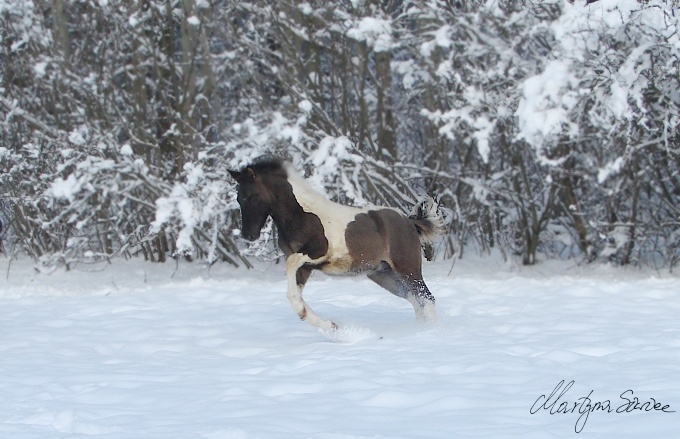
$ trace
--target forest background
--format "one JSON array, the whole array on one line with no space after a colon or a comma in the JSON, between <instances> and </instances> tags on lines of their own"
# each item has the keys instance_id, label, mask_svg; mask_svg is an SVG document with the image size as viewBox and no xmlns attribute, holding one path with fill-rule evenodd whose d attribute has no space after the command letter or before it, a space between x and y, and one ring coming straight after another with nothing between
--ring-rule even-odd
<instances>
[{"instance_id":1,"label":"forest background","mask_svg":"<svg viewBox=\"0 0 680 439\"><path fill-rule=\"evenodd\" d=\"M343 1L177 0L0 0L0 214L2 251L11 257L25 253L47 268L119 257L159 261L181 257L249 266L248 257L274 258L275 231L269 223L260 241L246 248L235 233L239 218L233 183L226 172L265 154L281 155L294 162L315 186L339 202L361 205L372 203L410 210L426 192L439 198L449 231L436 248L439 258L499 252L506 258L530 265L545 257L674 268L680 260L680 49L678 0L544 0L347 0Z\"/></svg>"}]
</instances>

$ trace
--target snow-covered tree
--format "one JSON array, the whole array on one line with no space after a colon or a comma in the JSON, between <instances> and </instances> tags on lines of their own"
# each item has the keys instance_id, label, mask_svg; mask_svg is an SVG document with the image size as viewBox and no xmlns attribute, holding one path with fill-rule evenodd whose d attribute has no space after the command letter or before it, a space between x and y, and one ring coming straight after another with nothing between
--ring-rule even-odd
<instances>
[{"instance_id":1,"label":"snow-covered tree","mask_svg":"<svg viewBox=\"0 0 680 439\"><path fill-rule=\"evenodd\" d=\"M678 195L679 56L677 0L600 0L595 2L508 0L362 2L193 0L22 1L0 0L0 186L4 230L25 251L48 264L139 255L158 262L176 256L247 263L234 233L238 217L233 183L226 172L264 154L283 155L297 164L318 188L336 200L356 204L376 203L408 210L425 191L440 197L451 224L439 250L442 256L497 249L530 265L540 255L631 263L676 264L679 258Z\"/></svg>"}]
</instances>

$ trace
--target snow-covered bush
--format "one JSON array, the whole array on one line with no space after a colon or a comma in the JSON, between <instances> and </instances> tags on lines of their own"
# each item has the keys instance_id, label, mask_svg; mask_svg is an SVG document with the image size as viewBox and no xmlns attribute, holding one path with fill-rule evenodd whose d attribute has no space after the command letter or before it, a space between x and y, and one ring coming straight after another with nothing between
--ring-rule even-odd
<instances>
[{"instance_id":1,"label":"snow-covered bush","mask_svg":"<svg viewBox=\"0 0 680 439\"><path fill-rule=\"evenodd\" d=\"M469 249L486 253L496 249L529 265L543 257L576 257L627 264L676 264L678 260L680 83L677 0L599 0L595 2L497 0L376 2L177 0L79 2L74 0L0 0L0 198L9 208L13 242L47 264L136 255L160 262L171 256L248 263L243 254L276 256L272 227L249 250L234 234L239 218L233 183L226 172L267 153L287 157L322 191L335 200L358 205L373 203L409 210L425 191L441 199L450 222L448 234L438 247L440 256L464 255Z\"/></svg>"},{"instance_id":2,"label":"snow-covered bush","mask_svg":"<svg viewBox=\"0 0 680 439\"><path fill-rule=\"evenodd\" d=\"M586 258L612 260L618 263L672 261L671 255L677 223L677 166L679 59L677 1L601 0L588 5L570 1L526 2L509 1L469 3L457 10L432 1L418 7L417 12L433 26L425 32L419 54L428 71L421 75L436 79L439 105L426 107L424 113L450 145L440 157L451 176L441 184L456 188L457 203L463 210L461 227L479 227L467 232L483 245L501 243L523 257L524 263L533 263L537 251L555 247L549 224L558 224L572 236L569 247L577 246ZM487 217L481 224L471 218Z\"/></svg>"},{"instance_id":3,"label":"snow-covered bush","mask_svg":"<svg viewBox=\"0 0 680 439\"><path fill-rule=\"evenodd\" d=\"M598 257L624 264L672 262L667 256L677 228L678 202L678 156L677 144L680 122L680 101L678 91L680 84L680 38L678 30L677 2L663 1L601 0L585 8L567 2L563 4L560 17L549 24L556 42L548 67L529 80L543 78L542 90L553 89L560 94L532 100L537 109L558 114L551 124L553 132L547 134L525 129L520 133L526 136L539 135L531 143L549 155L551 172L562 180L561 189L568 196L563 211L574 229L579 229L583 249L591 259ZM529 118L518 110L520 125ZM562 73L549 71L558 62Z\"/></svg>"}]
</instances>

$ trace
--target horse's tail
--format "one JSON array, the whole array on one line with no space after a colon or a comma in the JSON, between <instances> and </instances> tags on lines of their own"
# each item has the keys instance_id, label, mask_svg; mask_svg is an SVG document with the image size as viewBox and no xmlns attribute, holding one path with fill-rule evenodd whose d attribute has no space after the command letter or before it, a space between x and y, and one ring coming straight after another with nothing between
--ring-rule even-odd
<instances>
[{"instance_id":1,"label":"horse's tail","mask_svg":"<svg viewBox=\"0 0 680 439\"><path fill-rule=\"evenodd\" d=\"M439 236L444 234L446 230L446 226L444 218L439 208L439 205L436 200L429 196L416 205L408 217L415 226L418 233L425 256L427 260L432 260L434 254L434 250L432 246L433 241Z\"/></svg>"}]
</instances>

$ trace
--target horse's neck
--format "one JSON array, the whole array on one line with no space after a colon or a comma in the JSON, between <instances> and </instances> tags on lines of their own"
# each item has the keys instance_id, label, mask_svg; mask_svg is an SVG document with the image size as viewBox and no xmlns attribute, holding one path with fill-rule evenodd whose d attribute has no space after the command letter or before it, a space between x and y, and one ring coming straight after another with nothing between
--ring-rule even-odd
<instances>
[{"instance_id":1,"label":"horse's neck","mask_svg":"<svg viewBox=\"0 0 680 439\"><path fill-rule=\"evenodd\" d=\"M320 229L321 236L316 236L315 231L319 231L318 225L325 227L324 220L333 209L330 205L336 205L322 194L316 191L303 179L296 174L283 181L270 181L270 189L276 198L271 215L279 232L279 238L285 243L281 248L288 247L292 252L296 252L311 241L318 244L325 240L323 235L324 229ZM316 256L321 256L328 249L324 248L322 252Z\"/></svg>"},{"instance_id":2,"label":"horse's neck","mask_svg":"<svg viewBox=\"0 0 680 439\"><path fill-rule=\"evenodd\" d=\"M304 221L304 211L302 206L297 202L296 198L284 180L283 185L280 181L270 182L270 190L274 195L276 200L271 213L272 218L277 227L281 231L290 230L292 225Z\"/></svg>"}]
</instances>

